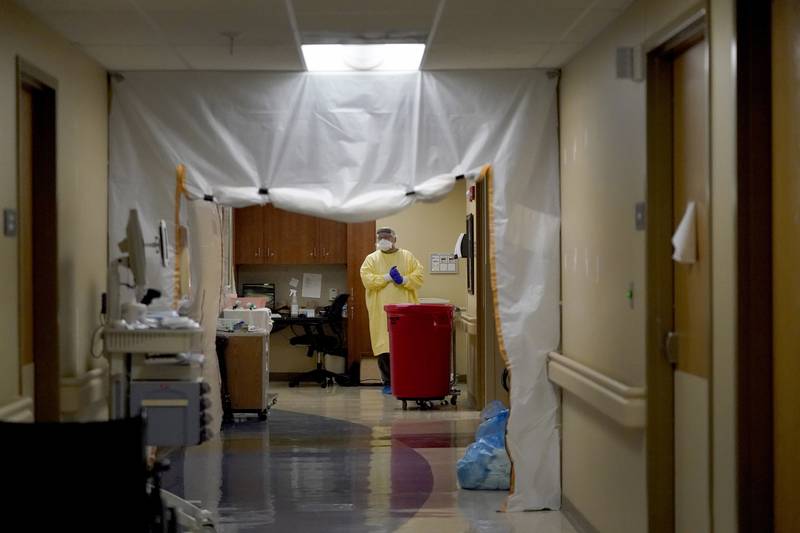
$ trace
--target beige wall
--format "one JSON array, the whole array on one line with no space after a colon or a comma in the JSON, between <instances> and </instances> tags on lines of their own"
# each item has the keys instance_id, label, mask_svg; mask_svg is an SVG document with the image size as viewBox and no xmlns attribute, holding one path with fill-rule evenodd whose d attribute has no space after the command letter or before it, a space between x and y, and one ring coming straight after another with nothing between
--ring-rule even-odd
<instances>
[{"instance_id":1,"label":"beige wall","mask_svg":"<svg viewBox=\"0 0 800 533\"><path fill-rule=\"evenodd\" d=\"M425 281L419 292L419 297L432 297L448 299L453 305L467 309L466 260L459 260L459 274L430 274L430 255L436 253L453 253L457 236L465 231L467 210L466 203L466 187L465 180L459 180L446 198L437 203L429 204L417 203L408 209L397 214L377 221L377 227L390 226L398 233L398 246L410 250L423 265L425 272ZM462 375L466 374L467 363L466 344L463 335L457 334L457 358L456 365L458 374Z\"/></svg>"},{"instance_id":2,"label":"beige wall","mask_svg":"<svg viewBox=\"0 0 800 533\"><path fill-rule=\"evenodd\" d=\"M674 1L640 0L632 4L622 16L564 67L560 87L562 219L563 352L570 357L630 386L645 386L645 233L634 228L634 204L645 199L646 147L645 83L615 79L615 48L648 44L697 3L693 0ZM625 430L567 393L563 402L563 488L565 497L600 531L642 532L647 530L645 432ZM634 287L634 304L632 309L625 294L631 283Z\"/></svg>"},{"instance_id":3,"label":"beige wall","mask_svg":"<svg viewBox=\"0 0 800 533\"><path fill-rule=\"evenodd\" d=\"M58 80L57 100L58 112L57 119L59 280L60 284L59 303L61 362L62 377L83 375L94 363L90 355L91 335L98 322L101 293L105 291L107 254L107 95L105 70L9 0L0 0L0 125L0 207L17 207L16 106L16 55ZM3 303L0 320L0 404L8 403L18 395L17 239L0 236L0 299ZM37 324L41 334L46 334L47 324Z\"/></svg>"},{"instance_id":4,"label":"beige wall","mask_svg":"<svg viewBox=\"0 0 800 533\"><path fill-rule=\"evenodd\" d=\"M439 275L430 274L430 255L434 253L452 253L458 234L464 232L466 212L465 201L465 182L461 179L446 198L437 203L428 204L418 203L404 211L392 216L377 220L377 227L390 226L398 233L398 246L411 251L423 265L425 272L425 281L419 292L419 297L435 297L448 299L453 304L460 307L466 307L467 300L466 279L466 261L460 261L458 275L443 274Z\"/></svg>"}]
</instances>

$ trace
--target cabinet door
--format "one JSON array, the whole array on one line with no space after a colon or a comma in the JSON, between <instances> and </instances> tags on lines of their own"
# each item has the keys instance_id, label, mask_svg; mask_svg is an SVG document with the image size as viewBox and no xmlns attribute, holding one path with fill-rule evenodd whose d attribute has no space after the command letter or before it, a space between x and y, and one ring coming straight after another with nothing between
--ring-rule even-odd
<instances>
[{"instance_id":1,"label":"cabinet door","mask_svg":"<svg viewBox=\"0 0 800 533\"><path fill-rule=\"evenodd\" d=\"M284 211L270 206L265 212L266 240L265 245L268 251L267 262L271 264L310 264L316 262L318 253L316 249L317 233L316 219L308 216Z\"/></svg>"},{"instance_id":2,"label":"cabinet door","mask_svg":"<svg viewBox=\"0 0 800 533\"><path fill-rule=\"evenodd\" d=\"M317 219L318 223L317 242L317 246L318 254L316 262L326 264L345 264L347 261L347 225L339 222L323 219Z\"/></svg>"},{"instance_id":3,"label":"cabinet door","mask_svg":"<svg viewBox=\"0 0 800 533\"><path fill-rule=\"evenodd\" d=\"M365 290L360 277L360 268L366 256L375 251L375 221L364 223L347 225L347 273L350 296L347 303L348 309L348 370L363 357L368 357L372 355L371 341L369 330L369 318L367 312L365 298Z\"/></svg>"},{"instance_id":4,"label":"cabinet door","mask_svg":"<svg viewBox=\"0 0 800 533\"><path fill-rule=\"evenodd\" d=\"M266 259L263 247L263 239L264 235L263 226L262 207L258 206L234 209L235 264L259 264L265 262Z\"/></svg>"},{"instance_id":5,"label":"cabinet door","mask_svg":"<svg viewBox=\"0 0 800 533\"><path fill-rule=\"evenodd\" d=\"M225 358L227 374L227 384L233 410L260 410L265 408L265 393L264 388L268 378L265 374L264 362L264 338L260 336L231 336L225 354Z\"/></svg>"}]
</instances>

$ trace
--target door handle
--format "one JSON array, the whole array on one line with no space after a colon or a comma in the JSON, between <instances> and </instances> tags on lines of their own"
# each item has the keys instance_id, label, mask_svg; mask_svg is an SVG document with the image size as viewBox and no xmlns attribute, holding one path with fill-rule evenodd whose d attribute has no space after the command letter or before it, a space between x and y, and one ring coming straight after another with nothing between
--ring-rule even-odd
<instances>
[{"instance_id":1,"label":"door handle","mask_svg":"<svg viewBox=\"0 0 800 533\"><path fill-rule=\"evenodd\" d=\"M664 354L667 362L673 365L678 365L679 349L678 341L679 339L679 334L673 331L671 331L666 334L664 342Z\"/></svg>"}]
</instances>

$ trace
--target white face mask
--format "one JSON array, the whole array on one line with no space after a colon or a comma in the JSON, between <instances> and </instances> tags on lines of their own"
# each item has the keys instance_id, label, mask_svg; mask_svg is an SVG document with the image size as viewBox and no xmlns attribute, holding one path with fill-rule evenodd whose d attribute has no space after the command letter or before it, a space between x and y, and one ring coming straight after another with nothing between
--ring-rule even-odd
<instances>
[{"instance_id":1,"label":"white face mask","mask_svg":"<svg viewBox=\"0 0 800 533\"><path fill-rule=\"evenodd\" d=\"M386 239L382 239L378 241L377 246L381 251L386 252L392 249L394 245L392 242Z\"/></svg>"}]
</instances>

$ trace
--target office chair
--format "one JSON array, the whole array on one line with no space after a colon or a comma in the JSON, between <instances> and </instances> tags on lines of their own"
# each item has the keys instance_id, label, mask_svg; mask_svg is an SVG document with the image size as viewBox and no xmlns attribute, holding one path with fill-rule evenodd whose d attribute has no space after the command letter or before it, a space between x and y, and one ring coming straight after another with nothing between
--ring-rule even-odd
<instances>
[{"instance_id":1,"label":"office chair","mask_svg":"<svg viewBox=\"0 0 800 533\"><path fill-rule=\"evenodd\" d=\"M158 478L149 479L146 465L144 440L145 430L142 417L100 422L76 423L68 422L22 423L0 422L0 438L4 459L3 474L6 481L3 499L7 523L21 523L20 531L57 531L149 533L170 531L167 516L161 501Z\"/></svg>"},{"instance_id":2,"label":"office chair","mask_svg":"<svg viewBox=\"0 0 800 533\"><path fill-rule=\"evenodd\" d=\"M319 383L323 389L334 382L343 385L349 384L349 377L345 374L338 374L325 369L323 361L326 354L347 358L347 349L342 312L350 294L339 294L327 309L326 315L328 319L326 323L331 331L332 335L325 334L321 325L316 333L297 336L289 340L291 345L308 345L308 355L316 354L316 368L295 377L289 381L289 387L297 387L301 381L311 381Z\"/></svg>"}]
</instances>

